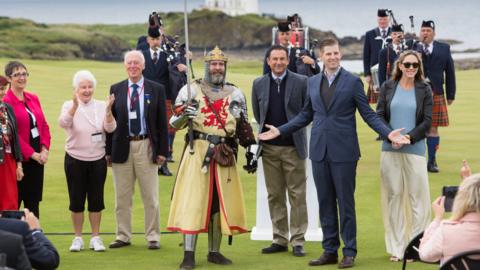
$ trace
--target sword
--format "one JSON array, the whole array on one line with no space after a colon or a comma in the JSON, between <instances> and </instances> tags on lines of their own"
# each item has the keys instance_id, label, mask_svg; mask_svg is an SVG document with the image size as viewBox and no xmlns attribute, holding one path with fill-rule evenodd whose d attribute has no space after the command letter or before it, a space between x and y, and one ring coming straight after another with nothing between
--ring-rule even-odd
<instances>
[{"instance_id":1,"label":"sword","mask_svg":"<svg viewBox=\"0 0 480 270\"><path fill-rule=\"evenodd\" d=\"M187 59L186 64L188 65L186 73L187 81L187 106L189 106L192 102L192 95L190 86L190 82L189 69L193 71L191 65L190 57L189 52L189 45L188 24L187 1L188 0L184 0L184 17L185 39L185 43L186 57ZM189 118L188 123L188 130L189 148L189 152L192 156L195 153L194 148L193 139L194 139L193 132L193 120Z\"/></svg>"}]
</instances>

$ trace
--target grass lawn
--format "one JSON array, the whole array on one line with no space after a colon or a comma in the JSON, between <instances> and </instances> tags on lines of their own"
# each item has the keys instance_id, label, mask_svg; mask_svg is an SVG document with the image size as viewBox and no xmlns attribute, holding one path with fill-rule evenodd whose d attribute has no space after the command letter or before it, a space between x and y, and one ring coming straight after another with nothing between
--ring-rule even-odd
<instances>
[{"instance_id":1,"label":"grass lawn","mask_svg":"<svg viewBox=\"0 0 480 270\"><path fill-rule=\"evenodd\" d=\"M40 61L30 60L25 62L31 75L29 79L28 89L38 94L48 121L52 135L52 143L49 161L46 167L45 176L44 197L41 206L41 221L43 229L46 233L65 233L48 235L61 254L61 269L177 269L183 255L182 247L178 246L182 236L178 234L162 234L160 251L147 251L143 234L143 207L138 191L135 195L133 210L133 230L138 233L133 238L131 247L99 253L88 251L77 253L70 253L68 249L73 236L68 205L68 194L63 169L64 144L65 134L56 123L63 102L71 98L72 92L71 80L74 73L81 69L87 69L93 72L98 81L95 97L104 101L111 84L124 79L126 75L121 63L111 63L87 61ZM475 89L479 81L480 71L479 70L457 72L457 99L449 109L450 119L450 127L441 129L441 148L438 154L438 163L441 170L440 174L430 174L430 187L432 199L439 195L443 185L456 185L459 180L459 170L462 159L468 159L474 171L480 171L478 138L480 131L475 115L475 108L480 102L480 96ZM390 263L385 251L379 192L379 167L380 143L375 141L376 134L367 127L359 117L358 131L362 153L357 172L356 204L358 233L358 254L355 269L401 269L401 263ZM197 269L312 269L306 265L309 260L317 257L322 253L321 244L317 242L308 242L305 247L308 254L305 258L296 258L290 254L260 255L260 248L270 245L268 241L250 241L248 233L234 238L233 246L228 246L225 240L221 250L235 263L231 266L219 267L206 262L207 244L206 235L201 235L197 246ZM228 65L228 80L243 89L249 100L252 82L261 72L261 62L233 62ZM106 209L103 216L101 231L107 233L102 236L106 245L114 239L115 226L114 207L114 195L111 170L109 170L105 190ZM255 223L255 201L256 183L255 176L241 172L244 187L249 227L253 227ZM169 209L169 203L174 177L160 177L160 194L161 228L164 233ZM184 132L180 132L177 137L174 156L177 163L170 163L170 169L176 172ZM408 269L438 269L433 265L416 263L408 265ZM203 65L199 62L194 64L196 76L203 76ZM0 59L0 67L2 71L8 59ZM337 269L334 265L320 269ZM88 233L83 240L88 243L89 239ZM91 231L86 222L85 232ZM243 165L245 159L241 158L239 165Z\"/></svg>"}]
</instances>

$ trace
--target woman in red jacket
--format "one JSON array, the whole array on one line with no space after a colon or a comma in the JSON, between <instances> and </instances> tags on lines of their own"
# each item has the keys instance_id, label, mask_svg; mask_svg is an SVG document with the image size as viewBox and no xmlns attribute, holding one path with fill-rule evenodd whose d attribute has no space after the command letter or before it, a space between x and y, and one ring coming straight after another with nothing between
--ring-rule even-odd
<instances>
[{"instance_id":1,"label":"woman in red jacket","mask_svg":"<svg viewBox=\"0 0 480 270\"><path fill-rule=\"evenodd\" d=\"M10 88L4 98L4 102L8 104L13 108L17 121L18 134L23 161L23 167L24 177L22 181L17 182L18 188L18 206L20 207L22 200L24 204L24 208L27 208L39 218L39 203L42 199L44 167L48 159L48 150L50 146L50 135L49 128L42 110L38 97L33 93L26 91L26 87L29 74L25 65L17 61L10 61L5 68L5 74L9 80L10 84Z\"/></svg>"},{"instance_id":2,"label":"woman in red jacket","mask_svg":"<svg viewBox=\"0 0 480 270\"><path fill-rule=\"evenodd\" d=\"M17 133L17 130L15 116L11 107L3 102L3 98L6 92L8 84L8 80L4 77L0 75L0 211L5 210L16 210L18 207L18 203L17 180L21 180L23 176L23 172L21 160L21 156Z\"/></svg>"}]
</instances>

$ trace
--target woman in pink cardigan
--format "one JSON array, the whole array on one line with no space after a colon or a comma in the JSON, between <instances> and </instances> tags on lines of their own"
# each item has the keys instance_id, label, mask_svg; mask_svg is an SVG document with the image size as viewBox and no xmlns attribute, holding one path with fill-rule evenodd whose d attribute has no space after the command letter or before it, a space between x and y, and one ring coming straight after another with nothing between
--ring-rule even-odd
<instances>
[{"instance_id":1,"label":"woman in pink cardigan","mask_svg":"<svg viewBox=\"0 0 480 270\"><path fill-rule=\"evenodd\" d=\"M82 236L82 227L84 219L85 202L88 198L88 212L92 233L89 248L95 251L104 251L105 247L99 235L101 212L104 208L104 185L107 173L107 163L105 157L105 132L112 133L116 128L116 122L110 110L114 100L114 95L109 96L107 102L95 100L93 96L97 81L91 72L83 70L77 72L73 78L74 93L72 100L64 102L59 120L59 125L66 130L67 136L65 150L64 166L69 193L71 214L75 235L69 251L78 252L84 248Z\"/></svg>"},{"instance_id":2,"label":"woman in pink cardigan","mask_svg":"<svg viewBox=\"0 0 480 270\"><path fill-rule=\"evenodd\" d=\"M44 176L44 166L48 160L48 153L51 138L49 128L41 106L38 97L33 93L26 91L26 87L29 74L25 65L17 61L10 61L5 67L5 73L10 83L10 88L4 98L3 101L12 107L16 116L18 133L20 148L23 159L23 169L24 175L23 180L17 182L18 192L18 208L23 201L24 208L28 208L35 216L40 217L39 208L39 204L42 199Z\"/></svg>"},{"instance_id":3,"label":"woman in pink cardigan","mask_svg":"<svg viewBox=\"0 0 480 270\"><path fill-rule=\"evenodd\" d=\"M438 261L442 264L456 254L467 251L480 249L480 174L476 174L465 178L460 186L454 201L452 215L449 220L442 220L445 211L444 206L445 197L439 197L432 203L432 207L435 214L435 219L425 231L419 249L420 258L425 261L430 262L434 262ZM464 160L464 165L462 168L462 176L466 176L471 174L467 164Z\"/></svg>"}]
</instances>

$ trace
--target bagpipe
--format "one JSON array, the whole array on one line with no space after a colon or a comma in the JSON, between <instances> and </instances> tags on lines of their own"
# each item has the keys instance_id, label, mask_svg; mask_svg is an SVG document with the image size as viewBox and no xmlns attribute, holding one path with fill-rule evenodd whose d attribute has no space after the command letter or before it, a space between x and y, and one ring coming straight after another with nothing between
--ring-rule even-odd
<instances>
[{"instance_id":1,"label":"bagpipe","mask_svg":"<svg viewBox=\"0 0 480 270\"><path fill-rule=\"evenodd\" d=\"M297 69L297 73L305 75L310 77L310 76L314 75L312 71L311 66L303 63L302 57L307 56L312 57L316 62L314 50L318 44L318 40L314 40L311 44L309 34L309 27L303 25L301 17L297 14L293 14L292 16L287 16L287 20L290 24L292 34L290 39L290 43L293 47L291 52L295 54L296 61L295 64ZM274 26L272 29L272 45L279 44L278 31L279 33L278 27Z\"/></svg>"},{"instance_id":2,"label":"bagpipe","mask_svg":"<svg viewBox=\"0 0 480 270\"><path fill-rule=\"evenodd\" d=\"M186 72L180 72L177 67L178 64L186 64L186 56L185 58L186 51L184 43L180 43L178 35L172 36L166 35L163 29L164 24L159 13L153 10L149 17L149 23L150 27L158 27L158 32L159 30L161 40L160 51L166 54L166 59L169 65L169 83L172 96L172 100L176 97L179 91L187 82ZM192 65L190 64L192 74L192 78L194 78Z\"/></svg>"}]
</instances>

